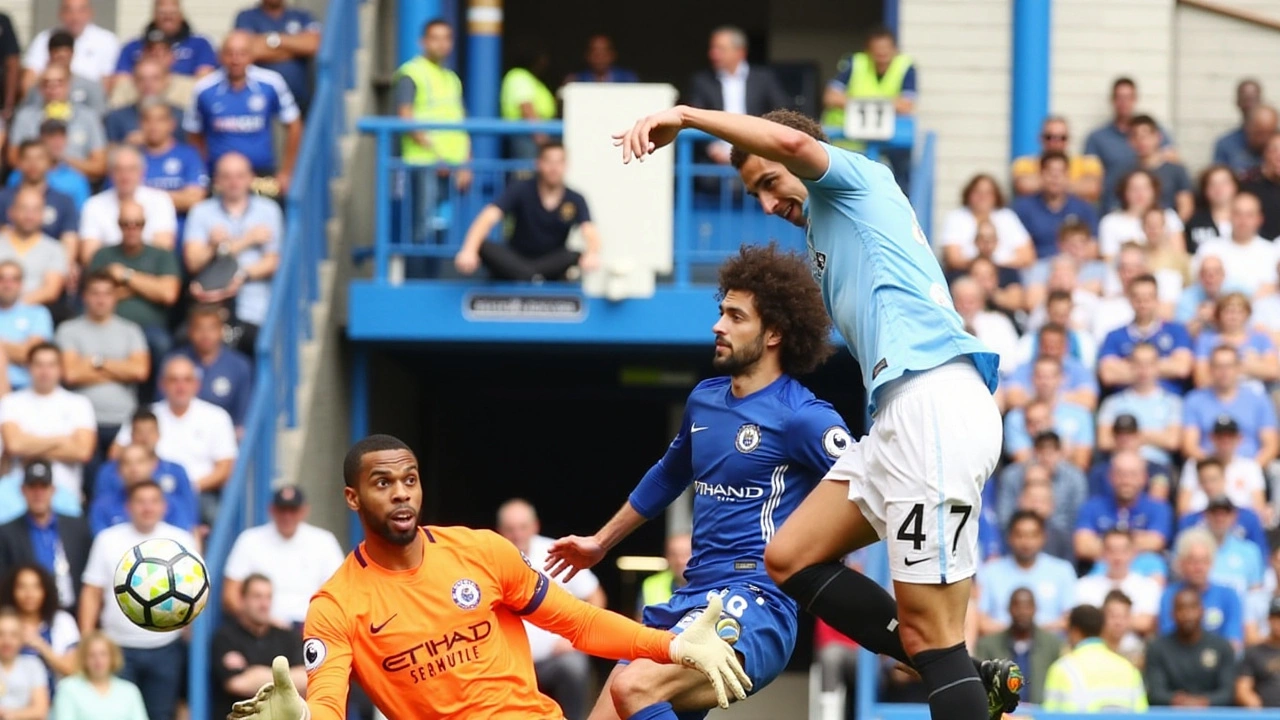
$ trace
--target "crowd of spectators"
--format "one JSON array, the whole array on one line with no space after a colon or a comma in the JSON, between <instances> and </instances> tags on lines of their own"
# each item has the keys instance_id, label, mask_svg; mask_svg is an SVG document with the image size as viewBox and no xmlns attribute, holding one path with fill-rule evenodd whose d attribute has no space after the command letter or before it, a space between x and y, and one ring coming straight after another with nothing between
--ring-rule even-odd
<instances>
[{"instance_id":1,"label":"crowd of spectators","mask_svg":"<svg viewBox=\"0 0 1280 720\"><path fill-rule=\"evenodd\" d=\"M121 37L96 23L90 0L58 0L57 26L42 30L23 47L8 17L0 13L0 174L0 332L0 612L0 716L36 720L169 720L180 715L188 655L183 633L151 633L128 622L112 596L114 569L123 552L144 539L168 537L199 550L235 461L253 382L253 349L267 310L284 232L282 203L290 185L311 88L311 59L319 48L319 25L309 12L267 0L235 14L218 43L191 27L177 0L154 0L151 19L136 37ZM228 620L215 645L214 680L222 697L240 699L257 691L276 651L300 662L300 623L307 599L343 558L333 534L308 525L301 491L285 487L275 498L271 524L245 533L227 569ZM292 553L288 575L258 561Z\"/></svg>"},{"instance_id":2,"label":"crowd of spectators","mask_svg":"<svg viewBox=\"0 0 1280 720\"><path fill-rule=\"evenodd\" d=\"M1240 82L1237 95L1242 125L1221 137L1211 158L1186 158L1161 122L1140 112L1137 84L1121 77L1111 86L1112 117L1075 146L1061 116L1043 121L1040 155L1014 159L1007 185L992 174L978 174L963 188L960 207L946 215L937 242L961 319L1002 359L999 401L1005 414L1005 464L987 484L982 531L983 564L976 579L970 641L982 656L1015 656L1028 677L1024 696L1055 710L1088 710L1089 691L1123 705L1280 707L1280 620L1278 524L1280 344L1280 143L1276 112L1253 79ZM1115 670L1114 656L1124 657L1141 675Z\"/></svg>"}]
</instances>

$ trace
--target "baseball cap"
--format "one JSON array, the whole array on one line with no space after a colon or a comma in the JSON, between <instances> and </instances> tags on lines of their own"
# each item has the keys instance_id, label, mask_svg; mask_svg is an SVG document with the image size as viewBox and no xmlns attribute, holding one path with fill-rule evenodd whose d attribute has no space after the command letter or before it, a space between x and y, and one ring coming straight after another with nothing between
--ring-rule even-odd
<instances>
[{"instance_id":1,"label":"baseball cap","mask_svg":"<svg viewBox=\"0 0 1280 720\"><path fill-rule=\"evenodd\" d=\"M1118 414L1113 423L1113 431L1119 433L1135 433L1139 431L1137 419L1133 414Z\"/></svg>"},{"instance_id":2,"label":"baseball cap","mask_svg":"<svg viewBox=\"0 0 1280 720\"><path fill-rule=\"evenodd\" d=\"M301 507L305 502L305 497L301 489L295 485L286 485L277 490L273 496L272 503L273 507L285 509L295 509Z\"/></svg>"},{"instance_id":3,"label":"baseball cap","mask_svg":"<svg viewBox=\"0 0 1280 720\"><path fill-rule=\"evenodd\" d=\"M1206 511L1223 510L1234 510L1235 506L1232 500L1227 495L1217 495L1210 499L1206 507Z\"/></svg>"},{"instance_id":4,"label":"baseball cap","mask_svg":"<svg viewBox=\"0 0 1280 720\"><path fill-rule=\"evenodd\" d=\"M1217 434L1239 434L1239 425L1233 417L1224 414L1217 417L1212 428L1212 433Z\"/></svg>"},{"instance_id":5,"label":"baseball cap","mask_svg":"<svg viewBox=\"0 0 1280 720\"><path fill-rule=\"evenodd\" d=\"M144 45L151 45L161 44L166 45L172 45L175 39L164 32L164 31L158 28L153 28L144 35Z\"/></svg>"},{"instance_id":6,"label":"baseball cap","mask_svg":"<svg viewBox=\"0 0 1280 720\"><path fill-rule=\"evenodd\" d=\"M1280 596L1276 596L1269 602L1268 615L1272 617L1280 616Z\"/></svg>"},{"instance_id":7,"label":"baseball cap","mask_svg":"<svg viewBox=\"0 0 1280 720\"><path fill-rule=\"evenodd\" d=\"M24 467L23 485L48 485L53 483L51 464L47 461L38 459L27 462Z\"/></svg>"}]
</instances>

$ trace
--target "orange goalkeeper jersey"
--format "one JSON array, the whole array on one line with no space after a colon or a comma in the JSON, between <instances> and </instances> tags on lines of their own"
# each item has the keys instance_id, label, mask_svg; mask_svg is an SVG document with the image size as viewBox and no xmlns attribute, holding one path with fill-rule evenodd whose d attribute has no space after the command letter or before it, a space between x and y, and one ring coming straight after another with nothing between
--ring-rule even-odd
<instances>
[{"instance_id":1,"label":"orange goalkeeper jersey","mask_svg":"<svg viewBox=\"0 0 1280 720\"><path fill-rule=\"evenodd\" d=\"M359 546L311 601L304 629L304 663L308 673L307 702L313 720L344 720L350 679L356 678L378 708L392 720L486 718L494 720L561 720L564 715L555 702L538 692L529 645L522 624L523 619L565 637L583 652L610 658L648 658L667 663L671 633L642 627L627 619L577 600L530 566L515 547L493 532L457 527L423 527L423 563L412 571L390 571L375 564Z\"/></svg>"}]
</instances>

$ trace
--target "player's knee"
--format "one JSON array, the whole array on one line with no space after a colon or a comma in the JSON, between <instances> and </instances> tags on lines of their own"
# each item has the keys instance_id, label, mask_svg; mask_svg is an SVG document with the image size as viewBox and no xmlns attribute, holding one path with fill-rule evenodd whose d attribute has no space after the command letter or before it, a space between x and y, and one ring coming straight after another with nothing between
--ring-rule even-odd
<instances>
[{"instance_id":1,"label":"player's knee","mask_svg":"<svg viewBox=\"0 0 1280 720\"><path fill-rule=\"evenodd\" d=\"M620 716L625 718L648 706L663 700L655 691L656 684L653 678L648 677L643 664L633 662L612 678L610 692L614 705Z\"/></svg>"}]
</instances>

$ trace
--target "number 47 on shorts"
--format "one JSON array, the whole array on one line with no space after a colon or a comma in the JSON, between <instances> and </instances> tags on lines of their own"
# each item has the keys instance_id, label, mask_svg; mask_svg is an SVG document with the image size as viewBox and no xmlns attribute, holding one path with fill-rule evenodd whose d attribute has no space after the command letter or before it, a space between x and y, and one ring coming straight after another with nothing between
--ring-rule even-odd
<instances>
[{"instance_id":1,"label":"number 47 on shorts","mask_svg":"<svg viewBox=\"0 0 1280 720\"><path fill-rule=\"evenodd\" d=\"M911 551L918 552L924 550L928 541L925 529L925 504L916 502L908 512L896 533L896 537L898 541L911 543ZM969 505L951 505L949 511L951 518L959 516L958 521L953 520L955 526L949 554L955 554L964 529L971 516L973 508ZM904 564L909 567L933 558L930 553L923 556L904 558Z\"/></svg>"}]
</instances>

